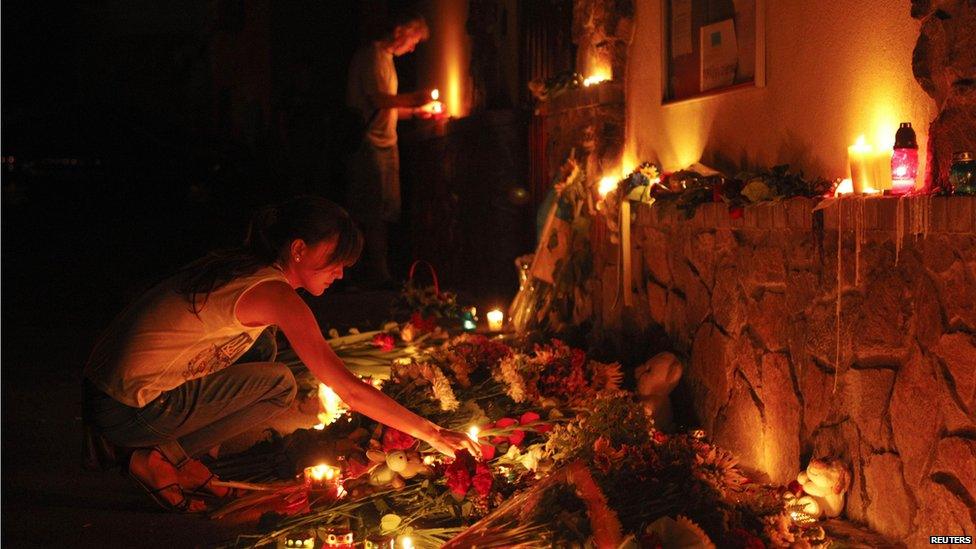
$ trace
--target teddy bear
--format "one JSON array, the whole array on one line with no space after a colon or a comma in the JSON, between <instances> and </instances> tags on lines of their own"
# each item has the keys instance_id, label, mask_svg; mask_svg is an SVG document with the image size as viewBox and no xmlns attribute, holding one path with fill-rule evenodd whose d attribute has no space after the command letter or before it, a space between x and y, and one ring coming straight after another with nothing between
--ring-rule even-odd
<instances>
[{"instance_id":1,"label":"teddy bear","mask_svg":"<svg viewBox=\"0 0 976 549\"><path fill-rule=\"evenodd\" d=\"M405 485L405 479L409 479L419 474L428 475L432 473L431 468L424 463L419 453L413 450L394 450L386 452L380 449L371 449L366 452L367 458L375 465L369 472L368 481L371 486L378 487L390 486L396 490L402 489Z\"/></svg>"},{"instance_id":2,"label":"teddy bear","mask_svg":"<svg viewBox=\"0 0 976 549\"><path fill-rule=\"evenodd\" d=\"M665 432L673 430L673 417L669 394L679 382L683 373L683 365L675 355L669 352L662 352L652 357L634 371L638 386L636 391L647 413L653 418L656 428Z\"/></svg>"},{"instance_id":3,"label":"teddy bear","mask_svg":"<svg viewBox=\"0 0 976 549\"><path fill-rule=\"evenodd\" d=\"M795 499L796 504L802 505L803 512L815 518L833 518L839 516L843 510L845 494L849 487L850 481L850 475L845 465L839 462L827 459L812 459L808 465L807 469L798 474L797 481L802 489L803 495Z\"/></svg>"}]
</instances>

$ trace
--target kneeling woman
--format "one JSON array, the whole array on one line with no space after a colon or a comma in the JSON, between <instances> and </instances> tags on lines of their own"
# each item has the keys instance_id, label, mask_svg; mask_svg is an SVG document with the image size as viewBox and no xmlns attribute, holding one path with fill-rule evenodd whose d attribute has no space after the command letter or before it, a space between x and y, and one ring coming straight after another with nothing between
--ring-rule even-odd
<instances>
[{"instance_id":1,"label":"kneeling woman","mask_svg":"<svg viewBox=\"0 0 976 549\"><path fill-rule=\"evenodd\" d=\"M317 296L343 275L343 270L358 259L364 239L344 210L323 198L301 197L262 211L253 220L244 247L229 252L215 253L185 267L175 276L157 285L115 319L95 348L86 367L86 415L108 441L131 451L128 473L164 507L179 511L200 511L207 507L198 494L227 497L227 488L213 484L214 476L196 457L258 423L288 409L296 394L296 383L288 367L275 363L236 363L266 327L274 325L281 329L298 355L317 379L328 385L354 410L429 443L434 449L449 455L462 448L475 453L479 450L465 435L444 429L416 415L351 373L328 345L310 309L296 293L300 287Z\"/></svg>"}]
</instances>

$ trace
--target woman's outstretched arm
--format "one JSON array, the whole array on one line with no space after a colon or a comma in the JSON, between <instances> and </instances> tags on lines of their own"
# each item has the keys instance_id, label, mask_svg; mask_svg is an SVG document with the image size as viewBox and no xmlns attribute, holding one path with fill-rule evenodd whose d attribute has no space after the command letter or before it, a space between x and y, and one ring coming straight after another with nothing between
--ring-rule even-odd
<instances>
[{"instance_id":1,"label":"woman's outstretched arm","mask_svg":"<svg viewBox=\"0 0 976 549\"><path fill-rule=\"evenodd\" d=\"M299 357L316 377L335 391L338 396L354 410L384 424L427 442L438 451L451 456L455 450L466 449L474 455L480 454L480 447L463 434L444 429L410 411L380 391L360 379L348 370L326 341L310 309L287 283L269 280L249 289L239 300L236 309L236 316L241 323L247 326L275 324L283 331Z\"/></svg>"}]
</instances>

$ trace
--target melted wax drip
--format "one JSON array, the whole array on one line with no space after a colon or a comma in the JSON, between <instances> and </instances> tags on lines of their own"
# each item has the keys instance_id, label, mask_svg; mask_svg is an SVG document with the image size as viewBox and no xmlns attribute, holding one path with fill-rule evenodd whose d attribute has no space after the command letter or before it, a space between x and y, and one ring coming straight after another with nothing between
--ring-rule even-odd
<instances>
[{"instance_id":1,"label":"melted wax drip","mask_svg":"<svg viewBox=\"0 0 976 549\"><path fill-rule=\"evenodd\" d=\"M837 201L838 208L837 225L837 279L836 283L837 289L837 296L835 308L836 347L835 352L835 369L832 392L836 393L838 378L840 367L841 345L841 297L843 273L842 266L842 238L843 198Z\"/></svg>"}]
</instances>

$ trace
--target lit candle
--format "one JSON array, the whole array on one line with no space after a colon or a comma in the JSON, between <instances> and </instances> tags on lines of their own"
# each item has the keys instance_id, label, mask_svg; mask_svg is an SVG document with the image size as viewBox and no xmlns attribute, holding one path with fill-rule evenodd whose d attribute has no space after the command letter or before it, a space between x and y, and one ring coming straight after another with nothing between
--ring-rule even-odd
<instances>
[{"instance_id":1,"label":"lit candle","mask_svg":"<svg viewBox=\"0 0 976 549\"><path fill-rule=\"evenodd\" d=\"M855 144L848 147L848 155L851 173L852 187L853 194L861 194L867 189L873 188L871 178L873 171L872 161L873 153L873 147L866 143L864 136L860 136Z\"/></svg>"},{"instance_id":2,"label":"lit candle","mask_svg":"<svg viewBox=\"0 0 976 549\"><path fill-rule=\"evenodd\" d=\"M504 318L504 314L501 310L495 309L488 312L486 315L488 323L489 331L494 332L500 332L503 328Z\"/></svg>"},{"instance_id":3,"label":"lit candle","mask_svg":"<svg viewBox=\"0 0 976 549\"><path fill-rule=\"evenodd\" d=\"M872 160L873 173L872 176L872 186L875 191L880 192L887 190L892 189L892 175L891 171L892 151L882 147L878 147Z\"/></svg>"},{"instance_id":4,"label":"lit candle","mask_svg":"<svg viewBox=\"0 0 976 549\"><path fill-rule=\"evenodd\" d=\"M603 178L599 181L598 188L598 192L602 199L603 198L612 191L616 189L618 184L618 178L608 176Z\"/></svg>"},{"instance_id":5,"label":"lit candle","mask_svg":"<svg viewBox=\"0 0 976 549\"><path fill-rule=\"evenodd\" d=\"M330 492L333 497L338 498L341 494L342 490L340 477L341 471L338 467L334 467L326 464L320 464L304 468L304 479L307 486L314 490L321 490Z\"/></svg>"},{"instance_id":6,"label":"lit candle","mask_svg":"<svg viewBox=\"0 0 976 549\"><path fill-rule=\"evenodd\" d=\"M355 549L354 533L351 530L343 528L331 528L326 530L324 538L324 547L347 549Z\"/></svg>"},{"instance_id":7,"label":"lit candle","mask_svg":"<svg viewBox=\"0 0 976 549\"><path fill-rule=\"evenodd\" d=\"M468 435L471 440L477 442L478 442L478 436L480 432L480 429L476 426L471 426L468 431Z\"/></svg>"},{"instance_id":8,"label":"lit candle","mask_svg":"<svg viewBox=\"0 0 976 549\"><path fill-rule=\"evenodd\" d=\"M409 536L400 536L400 542L402 549L413 549L414 545L411 537Z\"/></svg>"},{"instance_id":9,"label":"lit candle","mask_svg":"<svg viewBox=\"0 0 976 549\"><path fill-rule=\"evenodd\" d=\"M302 532L298 533L285 535L285 548L306 549L313 549L315 545L315 535L311 532Z\"/></svg>"}]
</instances>

